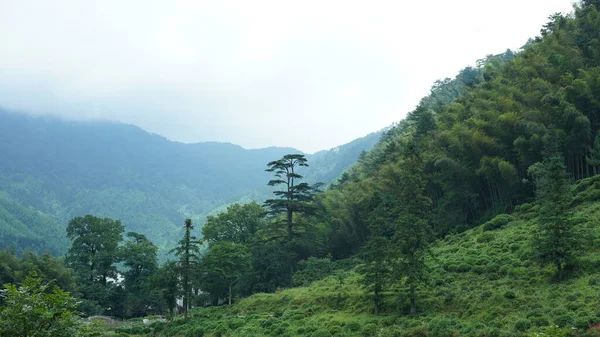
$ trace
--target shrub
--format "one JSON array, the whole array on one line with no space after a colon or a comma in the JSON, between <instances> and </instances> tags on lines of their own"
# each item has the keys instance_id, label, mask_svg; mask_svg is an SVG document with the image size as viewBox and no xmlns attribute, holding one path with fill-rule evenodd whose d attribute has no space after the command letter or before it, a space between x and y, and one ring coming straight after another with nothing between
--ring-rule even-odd
<instances>
[{"instance_id":1,"label":"shrub","mask_svg":"<svg viewBox=\"0 0 600 337\"><path fill-rule=\"evenodd\" d=\"M482 226L485 231L489 231L498 229L504 226L510 222L511 220L512 222L512 216L507 214L499 214L493 219L487 222Z\"/></svg>"},{"instance_id":2,"label":"shrub","mask_svg":"<svg viewBox=\"0 0 600 337\"><path fill-rule=\"evenodd\" d=\"M560 327L568 327L572 325L573 323L573 317L567 314L564 314L554 318L554 323Z\"/></svg>"},{"instance_id":3,"label":"shrub","mask_svg":"<svg viewBox=\"0 0 600 337\"><path fill-rule=\"evenodd\" d=\"M516 321L515 326L515 330L523 332L527 330L531 327L532 323L530 320L526 319L520 319Z\"/></svg>"},{"instance_id":4,"label":"shrub","mask_svg":"<svg viewBox=\"0 0 600 337\"><path fill-rule=\"evenodd\" d=\"M508 299L514 299L516 298L516 294L512 291L507 291L504 293L504 297Z\"/></svg>"},{"instance_id":5,"label":"shrub","mask_svg":"<svg viewBox=\"0 0 600 337\"><path fill-rule=\"evenodd\" d=\"M309 286L312 282L323 279L331 274L333 266L332 260L325 258L319 258L311 257L306 260L303 260L298 264L299 270L293 274L292 281L294 286Z\"/></svg>"},{"instance_id":6,"label":"shrub","mask_svg":"<svg viewBox=\"0 0 600 337\"><path fill-rule=\"evenodd\" d=\"M461 263L455 267L455 271L461 273L467 272L471 270L472 266L470 264L466 263Z\"/></svg>"},{"instance_id":7,"label":"shrub","mask_svg":"<svg viewBox=\"0 0 600 337\"><path fill-rule=\"evenodd\" d=\"M544 317L533 317L529 320L531 320L532 325L540 327L549 325L549 321Z\"/></svg>"},{"instance_id":8,"label":"shrub","mask_svg":"<svg viewBox=\"0 0 600 337\"><path fill-rule=\"evenodd\" d=\"M351 322L347 324L346 327L349 331L354 332L359 331L361 329L361 325L357 322Z\"/></svg>"},{"instance_id":9,"label":"shrub","mask_svg":"<svg viewBox=\"0 0 600 337\"><path fill-rule=\"evenodd\" d=\"M364 325L361 330L361 334L366 337L372 336L376 336L377 331L378 329L377 325L372 323L367 323L369 324Z\"/></svg>"}]
</instances>

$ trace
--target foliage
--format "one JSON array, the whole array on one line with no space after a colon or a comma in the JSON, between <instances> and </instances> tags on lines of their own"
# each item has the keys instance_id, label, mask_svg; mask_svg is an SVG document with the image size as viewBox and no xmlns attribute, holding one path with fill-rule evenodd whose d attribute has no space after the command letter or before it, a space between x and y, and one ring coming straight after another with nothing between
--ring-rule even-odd
<instances>
[{"instance_id":1,"label":"foliage","mask_svg":"<svg viewBox=\"0 0 600 337\"><path fill-rule=\"evenodd\" d=\"M200 267L202 271L200 278L200 287L203 291L207 291L217 298L221 296L228 298L228 302L231 306L233 296L234 284L249 272L251 267L251 256L248 248L242 244L238 244L227 241L222 241L214 244L202 260Z\"/></svg>"},{"instance_id":2,"label":"foliage","mask_svg":"<svg viewBox=\"0 0 600 337\"><path fill-rule=\"evenodd\" d=\"M227 210L215 216L208 216L206 222L202 228L202 237L204 241L209 242L228 241L234 243L248 243L255 234L261 229L265 227L265 222L264 218L266 214L265 210L256 201L246 204L233 204L227 207Z\"/></svg>"},{"instance_id":3,"label":"foliage","mask_svg":"<svg viewBox=\"0 0 600 337\"><path fill-rule=\"evenodd\" d=\"M578 227L571 215L570 203L572 198L567 180L562 154L559 150L560 146L560 141L553 129L547 136L544 161L531 167L530 171L536 177L536 188L537 200L540 205L537 230L534 237L533 242L537 257L541 262L553 264L556 268L558 280L562 280L565 267L569 264L574 263L575 258L582 249L583 233L577 231Z\"/></svg>"},{"instance_id":4,"label":"foliage","mask_svg":"<svg viewBox=\"0 0 600 337\"><path fill-rule=\"evenodd\" d=\"M179 241L177 246L172 250L179 258L179 262L178 264L181 283L180 288L182 289L183 301L183 309L186 320L187 318L188 311L191 305L192 295L192 279L199 263L200 241L191 233L193 229L192 221L189 218L185 220L185 228L184 237Z\"/></svg>"},{"instance_id":5,"label":"foliage","mask_svg":"<svg viewBox=\"0 0 600 337\"><path fill-rule=\"evenodd\" d=\"M127 293L127 297L125 307L127 317L140 317L148 315L151 309L158 306L157 297L150 285L150 279L156 272L158 267L157 262L157 254L158 248L143 235L133 232L129 232L126 237L130 238L121 249L122 261L127 270L124 274L124 280L123 284Z\"/></svg>"},{"instance_id":6,"label":"foliage","mask_svg":"<svg viewBox=\"0 0 600 337\"><path fill-rule=\"evenodd\" d=\"M315 188L304 182L298 183L304 177L298 173L298 168L303 167L308 167L307 160L303 154L287 154L278 160L272 161L267 164L269 168L265 171L274 173L274 178L268 182L268 186L283 186L283 190L276 190L272 193L278 198L274 199L267 199L264 204L269 210L270 216L285 215L285 234L288 241L290 241L296 237L294 230L295 224L293 218L294 214L299 213L306 213L310 211L310 207L308 203L312 198Z\"/></svg>"},{"instance_id":7,"label":"foliage","mask_svg":"<svg viewBox=\"0 0 600 337\"><path fill-rule=\"evenodd\" d=\"M75 312L77 305L76 300L68 293L55 286L52 290L49 283L44 284L34 273L27 277L19 286L9 283L4 285L4 289L0 294L3 299L3 304L0 308L0 336L14 336L65 337L78 336L81 328L79 319Z\"/></svg>"}]
</instances>

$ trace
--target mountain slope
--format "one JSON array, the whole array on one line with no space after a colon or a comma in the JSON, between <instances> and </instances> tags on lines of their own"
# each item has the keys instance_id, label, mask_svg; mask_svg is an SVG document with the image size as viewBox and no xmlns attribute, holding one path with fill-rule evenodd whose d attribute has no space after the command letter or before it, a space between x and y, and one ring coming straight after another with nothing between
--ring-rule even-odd
<instances>
[{"instance_id":1,"label":"mountain slope","mask_svg":"<svg viewBox=\"0 0 600 337\"><path fill-rule=\"evenodd\" d=\"M167 248L179 238L184 217L191 217L200 224L206 215L223 205L253 196L259 199L267 197L271 190L265 186L271 175L264 171L267 163L289 153L300 153L297 149L272 147L263 149L249 150L233 144L212 142L189 144L173 142L157 135L148 133L132 125L104 122L74 122L48 117L34 117L0 110L0 153L3 159L0 169L0 189L26 207L31 207L51 216L54 221L65 225L74 216L89 214L122 220L127 229L144 233L162 248ZM352 156L355 152L370 149L374 135L364 141L354 142L351 150L327 157L328 167L314 168L321 173L312 175L317 179L333 179L355 160Z\"/></svg>"},{"instance_id":2,"label":"mountain slope","mask_svg":"<svg viewBox=\"0 0 600 337\"><path fill-rule=\"evenodd\" d=\"M450 236L434 245L430 265L429 281L419 288L419 315L413 318L408 315L407 290L401 286L389 289L385 294L384 313L378 316L372 315L372 299L361 287L357 273L339 268L336 273L309 286L284 290L276 294L256 294L231 306L195 309L189 322L177 321L170 324L158 324L148 330L158 336L188 336L193 335L216 336L414 336L524 336L528 333L543 333L554 336L594 336L593 332L600 322L600 298L596 295L600 288L600 247L596 244L600 238L600 228L597 223L600 213L600 176L583 180L575 189L574 208L578 218L591 220L580 222L581 226L590 230L590 248L581 256L579 265L572 271L568 282L554 283L553 272L532 262L531 240L537 208L529 204L521 206L513 215L502 215L492 223L483 224L460 234ZM122 329L128 333L136 330Z\"/></svg>"},{"instance_id":3,"label":"mountain slope","mask_svg":"<svg viewBox=\"0 0 600 337\"><path fill-rule=\"evenodd\" d=\"M5 192L0 192L0 246L5 247L10 247L18 252L26 250L41 252L49 252L55 255L61 255L66 251L67 241L65 234L65 226L61 225L48 216L31 208L24 207L13 199Z\"/></svg>"}]
</instances>

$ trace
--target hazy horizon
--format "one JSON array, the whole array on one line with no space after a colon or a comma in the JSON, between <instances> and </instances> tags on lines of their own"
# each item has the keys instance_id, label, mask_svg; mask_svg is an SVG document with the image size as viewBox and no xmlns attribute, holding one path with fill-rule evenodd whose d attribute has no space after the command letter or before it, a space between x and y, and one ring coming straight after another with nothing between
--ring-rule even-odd
<instances>
[{"instance_id":1,"label":"hazy horizon","mask_svg":"<svg viewBox=\"0 0 600 337\"><path fill-rule=\"evenodd\" d=\"M26 1L0 3L0 43L5 47L0 57L0 106L13 111L54 115L73 120L102 120L131 124L174 141L193 143L210 141L232 143L249 149L271 147L292 147L309 154L347 143L400 121L427 93L435 80L456 76L459 70L488 55L518 48L537 35L552 13L570 11L572 1L562 0L524 2L513 0L502 3L465 0L450 3L442 1L406 4L383 1L360 4L340 1L291 3L278 1L237 2L135 1L124 3L115 1L87 2L66 0L54 2Z\"/></svg>"}]
</instances>

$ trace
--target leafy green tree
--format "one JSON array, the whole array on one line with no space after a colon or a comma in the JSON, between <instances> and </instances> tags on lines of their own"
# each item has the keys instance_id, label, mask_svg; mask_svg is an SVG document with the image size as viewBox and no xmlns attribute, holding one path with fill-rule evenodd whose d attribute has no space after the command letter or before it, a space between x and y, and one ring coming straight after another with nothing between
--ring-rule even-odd
<instances>
[{"instance_id":1,"label":"leafy green tree","mask_svg":"<svg viewBox=\"0 0 600 337\"><path fill-rule=\"evenodd\" d=\"M122 315L124 311L116 309L121 307L122 302L118 295L121 291L116 283L119 278L116 265L121 259L119 245L123 238L124 227L120 221L107 218L100 218L90 215L83 217L74 217L67 226L67 237L72 240L72 246L67 252L65 261L67 265L72 268L79 277L78 287L82 298L80 309L88 314L94 314L103 313L115 316Z\"/></svg>"},{"instance_id":2,"label":"leafy green tree","mask_svg":"<svg viewBox=\"0 0 600 337\"><path fill-rule=\"evenodd\" d=\"M166 307L167 311L169 317L173 317L176 304L177 297L180 293L179 280L179 270L177 262L169 261L159 268L151 278L150 283L154 293L154 291L158 292L157 296L161 298L163 307Z\"/></svg>"},{"instance_id":3,"label":"leafy green tree","mask_svg":"<svg viewBox=\"0 0 600 337\"><path fill-rule=\"evenodd\" d=\"M289 242L295 237L293 216L295 212L306 213L310 208L309 204L315 191L314 187L304 182L297 183L304 177L297 172L298 167L308 167L307 160L304 155L298 154L288 154L278 160L269 162L266 166L270 167L265 171L274 173L275 178L268 182L268 186L283 186L283 190L277 190L273 192L277 199L269 199L264 202L269 210L269 214L276 216L281 214L285 214L285 233Z\"/></svg>"},{"instance_id":4,"label":"leafy green tree","mask_svg":"<svg viewBox=\"0 0 600 337\"><path fill-rule=\"evenodd\" d=\"M536 195L540 208L538 212L537 228L534 234L533 244L537 259L541 262L553 264L556 268L557 278L562 281L564 275L564 268L575 260L582 247L581 233L578 233L577 225L572 218L572 212L569 205L572 197L570 188L567 178L562 151L561 141L556 130L551 128L545 139L546 143L543 161L531 167L529 171L536 181Z\"/></svg>"},{"instance_id":5,"label":"leafy green tree","mask_svg":"<svg viewBox=\"0 0 600 337\"><path fill-rule=\"evenodd\" d=\"M191 233L193 229L192 221L189 218L185 220L184 231L184 237L179 241L177 246L172 250L179 259L179 271L181 278L181 288L183 292L183 304L184 318L187 319L192 297L192 289L191 282L198 263L200 248L200 241Z\"/></svg>"},{"instance_id":6,"label":"leafy green tree","mask_svg":"<svg viewBox=\"0 0 600 337\"><path fill-rule=\"evenodd\" d=\"M106 284L108 278L117 279L117 272L115 263L119 261L118 247L123 238L124 227L119 220L114 220L107 218L100 218L90 215L83 217L76 217L71 220L67 227L67 237L72 240L72 246L68 251L66 257L67 264L72 268L83 278L93 282L99 282Z\"/></svg>"},{"instance_id":7,"label":"leafy green tree","mask_svg":"<svg viewBox=\"0 0 600 337\"><path fill-rule=\"evenodd\" d=\"M10 283L4 285L4 289L0 293L4 303L0 308L0 336L31 337L65 337L78 336L81 329L79 318L76 314L77 301L66 292L55 286L51 291L49 282L45 284L34 273L27 277L19 286Z\"/></svg>"},{"instance_id":8,"label":"leafy green tree","mask_svg":"<svg viewBox=\"0 0 600 337\"><path fill-rule=\"evenodd\" d=\"M249 283L248 288L253 292L272 292L283 287L289 287L291 284L292 271L289 262L289 253L282 244L275 242L264 243L253 245L251 249L252 259L252 266L251 277L247 282Z\"/></svg>"},{"instance_id":9,"label":"leafy green tree","mask_svg":"<svg viewBox=\"0 0 600 337\"><path fill-rule=\"evenodd\" d=\"M124 274L124 284L127 294L127 298L125 307L127 316L139 317L147 315L149 310L156 304L155 299L149 285L150 279L157 269L157 254L158 248L143 235L133 232L128 232L127 237L131 239L122 246L123 265L128 269Z\"/></svg>"},{"instance_id":10,"label":"leafy green tree","mask_svg":"<svg viewBox=\"0 0 600 337\"><path fill-rule=\"evenodd\" d=\"M249 249L245 246L241 244L237 244L227 241L221 241L212 245L206 256L202 259L201 268L203 272L201 278L201 289L208 290L213 294L220 295L226 292L229 305L231 305L233 296L234 284L243 276L250 271L251 265L251 257Z\"/></svg>"},{"instance_id":11,"label":"leafy green tree","mask_svg":"<svg viewBox=\"0 0 600 337\"><path fill-rule=\"evenodd\" d=\"M259 229L264 228L265 224L265 217L266 213L262 206L254 201L247 204L234 204L227 207L227 211L214 216L208 216L206 222L202 228L202 237L204 241L209 242L228 241L234 243L247 243L252 239Z\"/></svg>"}]
</instances>

